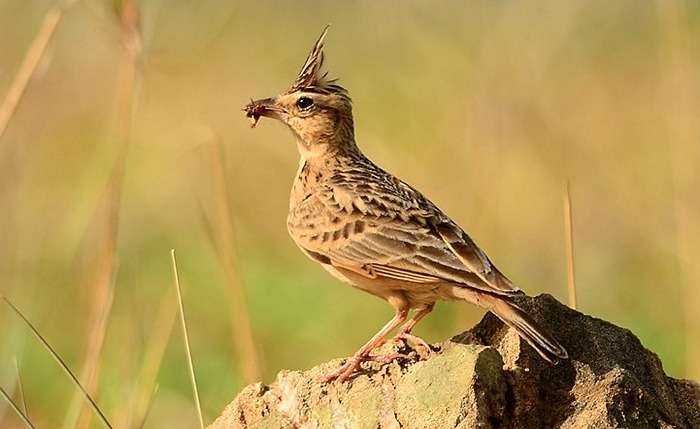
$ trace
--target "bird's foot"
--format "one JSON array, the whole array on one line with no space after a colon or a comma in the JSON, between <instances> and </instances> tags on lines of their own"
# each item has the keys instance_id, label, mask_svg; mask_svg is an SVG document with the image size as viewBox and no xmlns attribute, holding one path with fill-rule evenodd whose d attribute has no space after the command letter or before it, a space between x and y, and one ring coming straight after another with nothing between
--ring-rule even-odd
<instances>
[{"instance_id":1,"label":"bird's foot","mask_svg":"<svg viewBox=\"0 0 700 429\"><path fill-rule=\"evenodd\" d=\"M397 359L404 357L401 353L391 353L390 354L378 355L356 355L350 358L339 368L337 370L326 376L320 380L324 383L328 383L336 380L340 383L344 382L358 370L360 369L363 362L369 361L382 363L384 364L389 363Z\"/></svg>"},{"instance_id":2,"label":"bird's foot","mask_svg":"<svg viewBox=\"0 0 700 429\"><path fill-rule=\"evenodd\" d=\"M432 355L433 351L430 345L426 341L419 337L415 335L411 334L407 332L399 332L393 339L393 341L406 344L412 343L415 351L417 352L421 359L427 359Z\"/></svg>"}]
</instances>

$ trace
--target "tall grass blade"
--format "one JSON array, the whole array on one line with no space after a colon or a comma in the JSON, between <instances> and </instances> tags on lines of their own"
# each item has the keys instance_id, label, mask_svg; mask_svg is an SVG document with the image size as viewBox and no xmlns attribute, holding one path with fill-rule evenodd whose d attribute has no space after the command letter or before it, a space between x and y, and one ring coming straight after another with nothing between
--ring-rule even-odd
<instances>
[{"instance_id":1,"label":"tall grass blade","mask_svg":"<svg viewBox=\"0 0 700 429\"><path fill-rule=\"evenodd\" d=\"M175 249L171 249L171 258L174 283L176 289L181 323L187 358L188 362L189 374L192 385L194 398L198 416L200 428L204 429L204 423L199 395L190 347L189 336L180 285L176 259Z\"/></svg>"},{"instance_id":2,"label":"tall grass blade","mask_svg":"<svg viewBox=\"0 0 700 429\"><path fill-rule=\"evenodd\" d=\"M113 428L97 404L65 362L60 356L34 326L14 304L5 296L0 296L2 299L20 318L32 332L36 338L42 345L45 349L54 359L67 376L71 379L73 383L82 393L84 397L89 403L95 413L100 419L104 427L111 429Z\"/></svg>"},{"instance_id":3,"label":"tall grass blade","mask_svg":"<svg viewBox=\"0 0 700 429\"><path fill-rule=\"evenodd\" d=\"M139 427L133 422L144 422L154 395L154 386L157 386L156 380L161 366L166 349L171 337L177 314L177 306L175 300L175 293L168 289L169 293L163 298L154 323L153 331L147 344L141 368L135 386L128 403L123 409L117 427L122 428Z\"/></svg>"},{"instance_id":4,"label":"tall grass blade","mask_svg":"<svg viewBox=\"0 0 700 429\"><path fill-rule=\"evenodd\" d=\"M203 215L209 236L215 248L216 253L223 268L230 295L230 301L232 315L231 324L234 341L240 357L243 378L246 383L250 383L260 380L262 376L260 365L260 359L254 336L246 292L238 270L238 257L236 251L232 211L230 203L230 195L227 183L223 149L221 144L216 138L209 154L210 169L212 176L214 194L212 200L214 210L202 210ZM213 213L214 218L213 223L205 216L209 212Z\"/></svg>"},{"instance_id":5,"label":"tall grass blade","mask_svg":"<svg viewBox=\"0 0 700 429\"><path fill-rule=\"evenodd\" d=\"M102 279L106 283L96 285L95 290L96 294L95 301L90 318L91 331L89 335L85 359L80 377L87 390L95 394L99 386L100 362L114 295L114 277L116 273L116 267L108 267L110 279ZM74 427L85 428L89 426L90 416L84 414L82 403L78 395L75 395L65 419L63 427L69 429Z\"/></svg>"},{"instance_id":6,"label":"tall grass blade","mask_svg":"<svg viewBox=\"0 0 700 429\"><path fill-rule=\"evenodd\" d=\"M89 319L85 326L89 329L86 333L87 339L80 379L87 390L93 394L98 391L102 353L114 296L115 282L118 270L117 241L118 237L122 190L125 173L126 155L126 145L123 145L113 165L111 173L96 204L85 232L74 265L80 266L80 287L92 302ZM84 407L80 394L76 392L70 404L62 425L63 429L80 428L88 428L91 416Z\"/></svg>"},{"instance_id":7,"label":"tall grass blade","mask_svg":"<svg viewBox=\"0 0 700 429\"><path fill-rule=\"evenodd\" d=\"M7 392L0 386L0 396L3 396L5 400L9 403L10 406L28 428L34 429L36 427L32 423L29 418L17 405L11 398Z\"/></svg>"},{"instance_id":8,"label":"tall grass blade","mask_svg":"<svg viewBox=\"0 0 700 429\"><path fill-rule=\"evenodd\" d=\"M574 243L573 228L573 219L570 189L570 182L567 181L564 188L564 214L565 236L566 247L567 267L567 278L568 300L568 306L576 310L577 306L577 293L575 279Z\"/></svg>"},{"instance_id":9,"label":"tall grass blade","mask_svg":"<svg viewBox=\"0 0 700 429\"><path fill-rule=\"evenodd\" d=\"M52 7L46 14L40 27L36 35L28 49L14 79L11 84L4 100L0 106L0 140L7 129L8 124L21 100L29 83L46 51L48 45L53 36L58 25L66 9L72 5L75 1L65 1L63 4Z\"/></svg>"},{"instance_id":10,"label":"tall grass blade","mask_svg":"<svg viewBox=\"0 0 700 429\"><path fill-rule=\"evenodd\" d=\"M141 429L144 427L153 405L153 401L158 392L159 388L159 384L155 384L152 391L146 404L145 410L139 424L134 427Z\"/></svg>"},{"instance_id":11,"label":"tall grass blade","mask_svg":"<svg viewBox=\"0 0 700 429\"><path fill-rule=\"evenodd\" d=\"M15 355L14 362L18 391L20 396L20 400L22 405L22 410L25 415L29 416L25 393L24 390L18 361Z\"/></svg>"},{"instance_id":12,"label":"tall grass blade","mask_svg":"<svg viewBox=\"0 0 700 429\"><path fill-rule=\"evenodd\" d=\"M111 173L97 202L84 236L79 256L74 263L88 265L80 282L82 291L89 295L92 302L88 323L87 344L80 378L88 390L94 394L98 389L102 353L114 296L114 291L119 262L117 252L122 190L124 180L126 163L127 142L121 148L113 165ZM63 429L78 428L88 428L91 416L84 407L77 393L72 401L63 423Z\"/></svg>"},{"instance_id":13,"label":"tall grass blade","mask_svg":"<svg viewBox=\"0 0 700 429\"><path fill-rule=\"evenodd\" d=\"M113 167L111 176L105 188L105 192L91 222L98 227L94 243L98 246L94 272L87 284L93 295L92 321L81 378L91 392L96 392L99 384L100 363L109 314L114 292L114 280L117 270L117 245L122 187L125 175L126 158L132 139L133 125L141 82L140 64L141 54L140 12L137 0L125 0L115 5L115 15L119 28L123 50L117 75L115 98L117 132L123 142ZM75 407L79 403L75 397L71 411L64 422L64 429L74 428L87 429L90 425L91 415L82 407Z\"/></svg>"},{"instance_id":14,"label":"tall grass blade","mask_svg":"<svg viewBox=\"0 0 700 429\"><path fill-rule=\"evenodd\" d=\"M693 2L666 2L660 0L656 2L660 33L665 46L660 64L666 64L662 71L665 97L658 103L660 107L659 116L665 120L665 141L669 150L672 187L668 193L675 220L677 255L680 274L680 297L684 314L685 348L685 378L700 380L700 342L697 335L700 330L700 266L696 260L700 251L700 212L698 164L700 157L700 128L696 115L700 108L700 88L697 77L697 68L689 52L695 52L696 36L690 24L692 12L690 6Z\"/></svg>"}]
</instances>

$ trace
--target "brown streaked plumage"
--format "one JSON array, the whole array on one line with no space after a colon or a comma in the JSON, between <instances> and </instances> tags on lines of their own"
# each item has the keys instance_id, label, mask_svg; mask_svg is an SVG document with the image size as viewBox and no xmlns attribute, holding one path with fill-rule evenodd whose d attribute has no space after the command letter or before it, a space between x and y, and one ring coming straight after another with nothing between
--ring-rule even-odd
<instances>
[{"instance_id":1,"label":"brown streaked plumage","mask_svg":"<svg viewBox=\"0 0 700 429\"><path fill-rule=\"evenodd\" d=\"M296 80L289 89L276 97L251 102L244 109L255 127L260 116L275 118L286 124L295 135L301 160L291 193L287 225L291 237L304 253L342 281L385 300L395 309L395 316L343 366L326 379L344 381L366 360L375 359L369 353L384 342L387 335L399 325L404 324L395 338L413 341L429 352L428 344L410 333L416 323L431 311L437 300L463 300L485 307L514 329L549 363L568 356L565 349L512 301L512 297L522 293L491 261L464 231L420 192L382 169L364 156L355 143L351 100L346 90L323 72L323 43L327 28L313 47ZM412 319L407 321L410 309L416 310Z\"/></svg>"}]
</instances>

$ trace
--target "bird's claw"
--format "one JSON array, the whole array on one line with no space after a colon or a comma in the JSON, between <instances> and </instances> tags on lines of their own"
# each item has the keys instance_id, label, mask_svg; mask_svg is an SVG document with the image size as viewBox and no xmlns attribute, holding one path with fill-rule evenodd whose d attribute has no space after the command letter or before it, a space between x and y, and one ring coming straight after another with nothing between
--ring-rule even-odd
<instances>
[{"instance_id":1,"label":"bird's claw","mask_svg":"<svg viewBox=\"0 0 700 429\"><path fill-rule=\"evenodd\" d=\"M413 343L413 347L422 359L426 359L432 355L433 351L430 345L426 341L419 337L415 335L405 332L401 332L394 337L393 340L398 343L403 343L409 346L409 343Z\"/></svg>"},{"instance_id":2,"label":"bird's claw","mask_svg":"<svg viewBox=\"0 0 700 429\"><path fill-rule=\"evenodd\" d=\"M348 359L340 368L324 377L320 380L324 383L328 383L336 380L340 383L342 383L348 379L356 370L360 368L362 363L368 361L378 362L384 364L389 363L397 359L405 357L399 353L389 353L391 354L377 355L355 356Z\"/></svg>"}]
</instances>

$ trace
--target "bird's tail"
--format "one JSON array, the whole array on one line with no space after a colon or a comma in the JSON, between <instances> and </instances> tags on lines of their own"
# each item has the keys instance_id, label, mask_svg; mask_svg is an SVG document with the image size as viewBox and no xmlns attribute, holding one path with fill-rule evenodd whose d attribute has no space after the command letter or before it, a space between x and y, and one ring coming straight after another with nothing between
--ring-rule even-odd
<instances>
[{"instance_id":1,"label":"bird's tail","mask_svg":"<svg viewBox=\"0 0 700 429\"><path fill-rule=\"evenodd\" d=\"M506 324L512 328L529 344L533 347L542 358L551 363L557 363L558 359L567 359L568 355L565 349L555 338L542 328L524 311L515 304L507 296L497 296L486 293L476 292L471 290L462 297L462 298L468 301L477 303L490 311Z\"/></svg>"}]
</instances>

